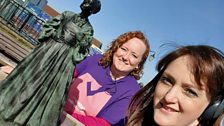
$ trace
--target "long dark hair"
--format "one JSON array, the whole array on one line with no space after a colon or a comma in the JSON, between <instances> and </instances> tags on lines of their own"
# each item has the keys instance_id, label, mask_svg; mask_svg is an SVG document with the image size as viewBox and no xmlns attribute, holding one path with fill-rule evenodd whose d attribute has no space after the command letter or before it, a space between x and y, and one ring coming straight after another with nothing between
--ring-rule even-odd
<instances>
[{"instance_id":1,"label":"long dark hair","mask_svg":"<svg viewBox=\"0 0 224 126\"><path fill-rule=\"evenodd\" d=\"M178 48L174 51L171 52L164 57L158 62L157 67L158 74L155 76L153 80L149 82L146 86L136 93L131 102L128 109L128 121L127 125L130 126L143 126L148 124L152 125L152 124L156 125L153 119L153 105L152 107L153 101L153 97L156 85L167 66L176 59L182 56L183 56L187 55L191 57L192 68L191 70L195 80L197 84L201 87L203 81L204 82L205 82L208 89L208 92L211 96L211 100L213 100L217 98L218 97L224 98L224 62L224 56L223 52L222 52L216 48L206 45L194 45L190 46L183 46ZM199 123L202 124L202 122Z\"/></svg>"}]
</instances>

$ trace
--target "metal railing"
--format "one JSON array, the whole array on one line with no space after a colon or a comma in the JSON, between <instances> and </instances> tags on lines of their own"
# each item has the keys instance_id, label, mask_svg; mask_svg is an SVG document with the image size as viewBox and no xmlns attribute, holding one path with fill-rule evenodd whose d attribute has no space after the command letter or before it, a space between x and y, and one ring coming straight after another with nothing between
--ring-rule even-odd
<instances>
[{"instance_id":1,"label":"metal railing","mask_svg":"<svg viewBox=\"0 0 224 126\"><path fill-rule=\"evenodd\" d=\"M1 0L0 5L0 16L2 20L3 23L8 26L10 25L10 28L25 38L34 45L38 45L40 43L36 40L39 36L40 31L41 27L45 21L41 18L38 15L28 8L25 7L16 1L14 0Z\"/></svg>"}]
</instances>

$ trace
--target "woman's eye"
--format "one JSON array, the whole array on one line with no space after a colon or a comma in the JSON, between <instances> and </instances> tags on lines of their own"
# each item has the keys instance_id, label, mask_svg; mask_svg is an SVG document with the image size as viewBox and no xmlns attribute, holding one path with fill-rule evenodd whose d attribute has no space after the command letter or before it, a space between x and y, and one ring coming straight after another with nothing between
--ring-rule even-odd
<instances>
[{"instance_id":1,"label":"woman's eye","mask_svg":"<svg viewBox=\"0 0 224 126\"><path fill-rule=\"evenodd\" d=\"M138 57L134 54L132 54L132 57L136 58Z\"/></svg>"},{"instance_id":2,"label":"woman's eye","mask_svg":"<svg viewBox=\"0 0 224 126\"><path fill-rule=\"evenodd\" d=\"M121 47L121 50L126 51L127 49L123 47Z\"/></svg>"},{"instance_id":3,"label":"woman's eye","mask_svg":"<svg viewBox=\"0 0 224 126\"><path fill-rule=\"evenodd\" d=\"M160 80L161 80L161 82L168 85L172 85L172 83L171 79L167 78L169 77L162 76Z\"/></svg>"},{"instance_id":4,"label":"woman's eye","mask_svg":"<svg viewBox=\"0 0 224 126\"><path fill-rule=\"evenodd\" d=\"M186 94L191 97L198 97L198 94L193 90L189 88L185 89Z\"/></svg>"}]
</instances>

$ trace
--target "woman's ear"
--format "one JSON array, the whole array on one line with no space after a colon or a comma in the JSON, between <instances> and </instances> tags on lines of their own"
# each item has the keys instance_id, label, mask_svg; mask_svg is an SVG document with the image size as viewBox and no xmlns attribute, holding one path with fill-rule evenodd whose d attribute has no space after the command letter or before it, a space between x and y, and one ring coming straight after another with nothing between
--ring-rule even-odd
<instances>
[{"instance_id":1,"label":"woman's ear","mask_svg":"<svg viewBox=\"0 0 224 126\"><path fill-rule=\"evenodd\" d=\"M213 126L224 126L221 124L224 124L224 111L218 118L215 122Z\"/></svg>"}]
</instances>

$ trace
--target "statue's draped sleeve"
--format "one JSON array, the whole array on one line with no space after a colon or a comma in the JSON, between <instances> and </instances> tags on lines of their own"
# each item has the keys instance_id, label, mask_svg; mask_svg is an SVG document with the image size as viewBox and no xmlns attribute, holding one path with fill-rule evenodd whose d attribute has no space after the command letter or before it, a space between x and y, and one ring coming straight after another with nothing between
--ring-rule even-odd
<instances>
[{"instance_id":1,"label":"statue's draped sleeve","mask_svg":"<svg viewBox=\"0 0 224 126\"><path fill-rule=\"evenodd\" d=\"M38 37L39 42L44 42L50 38L54 38L56 36L57 32L58 29L59 31L60 24L64 17L63 15L64 15L63 13L57 16L52 18L42 25L42 26L39 38Z\"/></svg>"}]
</instances>

